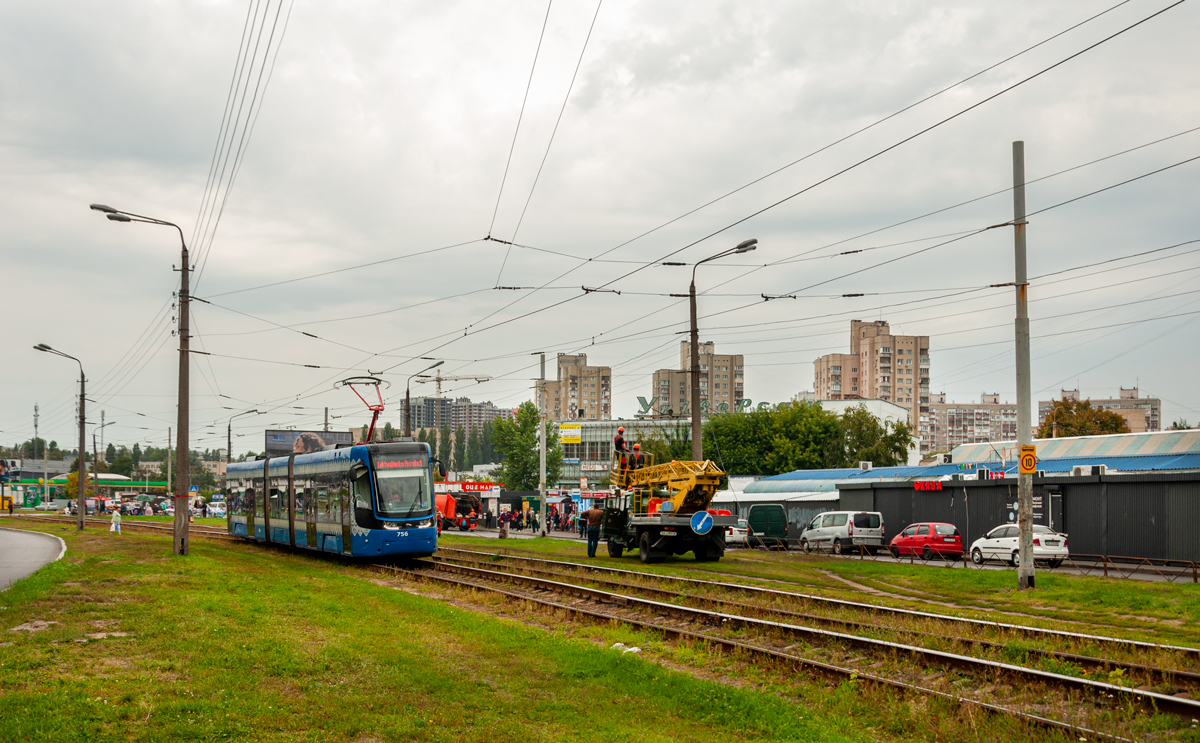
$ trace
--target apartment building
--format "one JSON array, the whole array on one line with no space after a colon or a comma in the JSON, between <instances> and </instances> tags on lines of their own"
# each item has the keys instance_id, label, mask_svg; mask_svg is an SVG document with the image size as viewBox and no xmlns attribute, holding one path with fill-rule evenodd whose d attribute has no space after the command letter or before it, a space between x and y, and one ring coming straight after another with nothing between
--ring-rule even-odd
<instances>
[{"instance_id":1,"label":"apartment building","mask_svg":"<svg viewBox=\"0 0 1200 743\"><path fill-rule=\"evenodd\" d=\"M701 405L708 400L710 412L727 412L737 410L738 404L745 397L744 382L744 356L739 354L716 354L714 342L701 342L699 346L700 394ZM690 393L691 345L688 340L680 343L680 364L678 369L660 369L653 374L651 398L657 398L652 407L652 416L677 416L687 414L690 409Z\"/></svg>"},{"instance_id":2,"label":"apartment building","mask_svg":"<svg viewBox=\"0 0 1200 743\"><path fill-rule=\"evenodd\" d=\"M936 393L929 396L928 411L922 414L924 433L922 437L922 452L949 452L959 445L967 444L1006 441L1017 438L1017 407L1015 403L1001 403L997 393L983 393L979 403L945 403L945 393Z\"/></svg>"},{"instance_id":3,"label":"apartment building","mask_svg":"<svg viewBox=\"0 0 1200 743\"><path fill-rule=\"evenodd\" d=\"M609 366L588 365L586 354L557 354L557 379L538 382L536 402L539 406L545 401L548 419L557 421L568 420L610 420L612 412L612 372Z\"/></svg>"},{"instance_id":4,"label":"apartment building","mask_svg":"<svg viewBox=\"0 0 1200 743\"><path fill-rule=\"evenodd\" d=\"M464 396L456 399L429 397L412 397L412 429L414 433L422 429L448 426L454 431L460 426L465 430L482 427L483 423L499 418L511 420L514 414L510 408L499 408L489 401L476 403ZM402 431L405 424L406 407L403 399L399 405L399 426Z\"/></svg>"},{"instance_id":5,"label":"apartment building","mask_svg":"<svg viewBox=\"0 0 1200 743\"><path fill-rule=\"evenodd\" d=\"M1118 398L1099 399L1095 398L1090 399L1091 406L1096 409L1104 409L1121 415L1126 421L1131 433L1161 431L1161 402L1159 398L1140 397L1138 387L1126 389L1121 387ZM1038 401L1038 427L1040 427L1053 408L1054 401ZM1083 399L1078 389L1061 391L1060 400L1064 398L1075 402Z\"/></svg>"},{"instance_id":6,"label":"apartment building","mask_svg":"<svg viewBox=\"0 0 1200 743\"><path fill-rule=\"evenodd\" d=\"M866 321L852 320L849 353L822 356L814 361L814 394L817 399L878 399L894 403L908 410L909 420L923 440L928 440L922 429L921 415L927 412L930 373L929 336L892 335L888 321Z\"/></svg>"}]
</instances>

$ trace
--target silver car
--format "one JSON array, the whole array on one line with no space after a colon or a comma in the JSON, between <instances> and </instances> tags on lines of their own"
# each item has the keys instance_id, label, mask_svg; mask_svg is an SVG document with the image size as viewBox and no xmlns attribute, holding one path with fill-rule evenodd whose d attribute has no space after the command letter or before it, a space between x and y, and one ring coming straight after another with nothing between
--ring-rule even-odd
<instances>
[{"instance_id":1,"label":"silver car","mask_svg":"<svg viewBox=\"0 0 1200 743\"><path fill-rule=\"evenodd\" d=\"M970 548L971 560L979 566L989 559L1003 560L1016 567L1019 562L1019 530L1016 524L1006 524L993 529L983 537L974 541ZM1035 561L1047 563L1052 569L1058 567L1069 554L1067 543L1067 535L1058 533L1045 526L1033 524L1033 556Z\"/></svg>"}]
</instances>

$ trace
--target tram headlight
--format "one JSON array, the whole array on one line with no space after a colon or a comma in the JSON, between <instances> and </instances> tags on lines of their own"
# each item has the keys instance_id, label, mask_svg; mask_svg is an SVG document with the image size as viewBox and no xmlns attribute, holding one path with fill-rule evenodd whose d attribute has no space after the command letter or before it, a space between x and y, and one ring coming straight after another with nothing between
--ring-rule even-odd
<instances>
[{"instance_id":1,"label":"tram headlight","mask_svg":"<svg viewBox=\"0 0 1200 743\"><path fill-rule=\"evenodd\" d=\"M433 523L432 519L426 519L415 524L415 528L425 528L432 527Z\"/></svg>"},{"instance_id":2,"label":"tram headlight","mask_svg":"<svg viewBox=\"0 0 1200 743\"><path fill-rule=\"evenodd\" d=\"M399 523L395 522L383 522L384 529L389 530L398 530L401 528Z\"/></svg>"}]
</instances>

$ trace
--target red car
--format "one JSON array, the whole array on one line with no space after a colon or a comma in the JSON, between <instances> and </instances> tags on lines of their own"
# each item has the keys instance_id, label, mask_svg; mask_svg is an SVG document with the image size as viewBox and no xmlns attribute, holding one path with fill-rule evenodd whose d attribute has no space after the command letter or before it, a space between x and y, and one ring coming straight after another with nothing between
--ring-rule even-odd
<instances>
[{"instance_id":1,"label":"red car","mask_svg":"<svg viewBox=\"0 0 1200 743\"><path fill-rule=\"evenodd\" d=\"M905 555L918 555L927 560L932 558L935 554L956 559L961 558L964 552L961 534L953 524L931 522L912 524L904 529L891 540L889 550L894 557Z\"/></svg>"}]
</instances>

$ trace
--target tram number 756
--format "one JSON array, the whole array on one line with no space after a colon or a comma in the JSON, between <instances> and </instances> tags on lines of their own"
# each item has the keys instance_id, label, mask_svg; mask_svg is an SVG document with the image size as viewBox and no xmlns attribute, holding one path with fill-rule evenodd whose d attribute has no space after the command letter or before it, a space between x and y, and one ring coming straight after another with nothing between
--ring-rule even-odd
<instances>
[{"instance_id":1,"label":"tram number 756","mask_svg":"<svg viewBox=\"0 0 1200 743\"><path fill-rule=\"evenodd\" d=\"M400 531L399 534L402 537L408 537L410 534L406 531Z\"/></svg>"}]
</instances>

